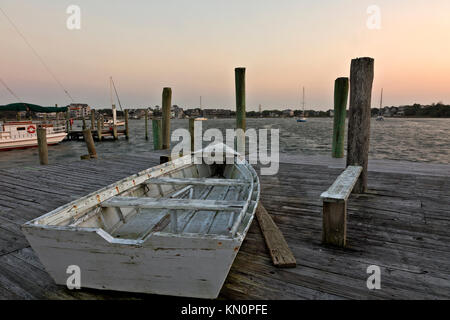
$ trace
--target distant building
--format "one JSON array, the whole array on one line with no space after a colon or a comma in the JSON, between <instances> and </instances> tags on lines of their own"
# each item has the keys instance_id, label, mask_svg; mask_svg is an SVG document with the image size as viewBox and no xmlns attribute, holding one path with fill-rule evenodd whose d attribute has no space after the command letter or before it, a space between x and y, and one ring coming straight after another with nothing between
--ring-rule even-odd
<instances>
[{"instance_id":1,"label":"distant building","mask_svg":"<svg viewBox=\"0 0 450 320\"><path fill-rule=\"evenodd\" d=\"M207 118L227 118L231 117L231 110L221 109L204 109L203 112L203 116Z\"/></svg>"},{"instance_id":2,"label":"distant building","mask_svg":"<svg viewBox=\"0 0 450 320\"><path fill-rule=\"evenodd\" d=\"M290 109L287 109L282 111L282 116L285 117L293 117L294 115L294 111Z\"/></svg>"},{"instance_id":3,"label":"distant building","mask_svg":"<svg viewBox=\"0 0 450 320\"><path fill-rule=\"evenodd\" d=\"M182 119L184 116L184 112L182 108L176 105L173 105L171 109L171 115L173 118Z\"/></svg>"},{"instance_id":4,"label":"distant building","mask_svg":"<svg viewBox=\"0 0 450 320\"><path fill-rule=\"evenodd\" d=\"M69 105L69 110L71 118L72 117L85 117L90 115L90 110L91 110L88 104L79 104L73 103Z\"/></svg>"}]
</instances>

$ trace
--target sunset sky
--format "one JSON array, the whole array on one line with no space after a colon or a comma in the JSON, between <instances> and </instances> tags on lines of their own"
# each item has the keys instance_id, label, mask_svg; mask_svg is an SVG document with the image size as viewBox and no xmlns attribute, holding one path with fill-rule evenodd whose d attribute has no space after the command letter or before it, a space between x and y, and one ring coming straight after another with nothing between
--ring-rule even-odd
<instances>
[{"instance_id":1,"label":"sunset sky","mask_svg":"<svg viewBox=\"0 0 450 320\"><path fill-rule=\"evenodd\" d=\"M160 105L162 88L167 86L173 89L173 103L185 107L198 107L200 94L205 108L234 108L234 67L247 67L247 110L257 110L259 103L265 108L299 108L299 86L306 86L306 108L326 110L333 107L333 88L335 78L349 75L351 58L363 56L375 57L375 75L372 105L378 107L380 91L383 86L385 105L398 105L415 103L450 102L450 0L315 0L265 0L132 0L73 0L69 1L55 0L1 0L0 6L14 22L77 102L86 103L96 108L110 106L109 76L113 76L123 105L129 108ZM4 16L0 13L1 61L0 76L23 101L45 105L65 105L71 102ZM67 7L73 4L81 7L81 30L70 30L66 28ZM381 30L370 30L366 24L368 17L367 8L371 5L377 5L381 10ZM18 102L2 85L0 89L0 104Z\"/></svg>"}]
</instances>

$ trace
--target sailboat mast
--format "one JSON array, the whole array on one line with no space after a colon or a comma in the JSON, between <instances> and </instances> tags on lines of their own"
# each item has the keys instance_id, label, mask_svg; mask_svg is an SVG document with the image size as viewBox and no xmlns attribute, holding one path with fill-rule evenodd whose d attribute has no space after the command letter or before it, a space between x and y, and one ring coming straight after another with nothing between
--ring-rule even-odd
<instances>
[{"instance_id":1,"label":"sailboat mast","mask_svg":"<svg viewBox=\"0 0 450 320\"><path fill-rule=\"evenodd\" d=\"M305 109L304 111L305 103L305 87L303 87L302 103L303 115L304 117Z\"/></svg>"}]
</instances>

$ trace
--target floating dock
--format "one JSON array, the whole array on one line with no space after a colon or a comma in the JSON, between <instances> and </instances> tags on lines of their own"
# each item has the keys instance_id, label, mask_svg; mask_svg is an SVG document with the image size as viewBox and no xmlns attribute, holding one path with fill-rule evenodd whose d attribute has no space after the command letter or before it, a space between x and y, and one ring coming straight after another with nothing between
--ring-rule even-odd
<instances>
[{"instance_id":1,"label":"floating dock","mask_svg":"<svg viewBox=\"0 0 450 320\"><path fill-rule=\"evenodd\" d=\"M351 195L348 207L347 248L341 249L322 245L322 203L320 196L343 170L346 161L323 156L281 156L278 176L261 176L261 201L284 235L297 261L297 268L281 269L274 267L256 219L254 221L221 291L221 298L238 299L450 299L450 165L430 164L383 160L369 161L369 194ZM0 170L0 299L142 299L149 295L93 290L69 290L65 287L55 285L20 231L20 225L55 208L141 170L159 164L159 153L146 153L137 155L113 156L104 159ZM377 265L381 270L381 290L369 290L365 284L368 278L367 267Z\"/></svg>"}]
</instances>

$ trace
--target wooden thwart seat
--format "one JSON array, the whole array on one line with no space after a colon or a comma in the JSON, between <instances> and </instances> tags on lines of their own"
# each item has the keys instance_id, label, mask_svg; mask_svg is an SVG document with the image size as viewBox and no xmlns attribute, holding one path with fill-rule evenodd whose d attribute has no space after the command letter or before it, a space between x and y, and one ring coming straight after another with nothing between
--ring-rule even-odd
<instances>
[{"instance_id":1,"label":"wooden thwart seat","mask_svg":"<svg viewBox=\"0 0 450 320\"><path fill-rule=\"evenodd\" d=\"M233 186L248 185L249 182L239 179L222 179L200 178L154 178L148 180L147 184L162 184L185 185L193 185L214 186Z\"/></svg>"},{"instance_id":2,"label":"wooden thwart seat","mask_svg":"<svg viewBox=\"0 0 450 320\"><path fill-rule=\"evenodd\" d=\"M187 199L176 199L140 197L124 197L116 196L102 203L102 207L136 208L147 209L162 209L183 210L187 209L192 210L219 211L230 211L234 212L242 210L242 209L246 203L245 201L221 200L209 200Z\"/></svg>"},{"instance_id":3,"label":"wooden thwart seat","mask_svg":"<svg viewBox=\"0 0 450 320\"><path fill-rule=\"evenodd\" d=\"M349 166L336 180L329 189L321 194L321 197L323 201L323 228L322 239L324 243L345 247L346 243L346 230L347 208L347 201L363 169L359 166Z\"/></svg>"}]
</instances>

